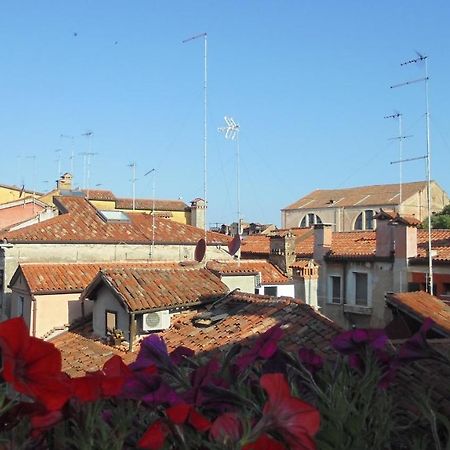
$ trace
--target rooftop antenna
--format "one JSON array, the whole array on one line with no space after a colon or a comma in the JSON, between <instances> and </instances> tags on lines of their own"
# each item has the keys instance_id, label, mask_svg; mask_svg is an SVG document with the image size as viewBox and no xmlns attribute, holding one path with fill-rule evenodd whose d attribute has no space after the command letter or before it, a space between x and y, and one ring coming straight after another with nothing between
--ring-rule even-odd
<instances>
[{"instance_id":1,"label":"rooftop antenna","mask_svg":"<svg viewBox=\"0 0 450 450\"><path fill-rule=\"evenodd\" d=\"M128 167L130 167L132 171L132 176L131 180L132 186L132 210L135 211L135 193L136 175L136 163L134 162L130 162L132 163L128 164Z\"/></svg>"},{"instance_id":2,"label":"rooftop antenna","mask_svg":"<svg viewBox=\"0 0 450 450\"><path fill-rule=\"evenodd\" d=\"M233 118L225 116L224 119L227 126L218 128L218 131L224 133L225 139L229 140L236 141L236 149L237 171L236 175L237 183L237 234L241 235L241 222L240 199L240 153L239 134L240 128Z\"/></svg>"},{"instance_id":3,"label":"rooftop antenna","mask_svg":"<svg viewBox=\"0 0 450 450\"><path fill-rule=\"evenodd\" d=\"M89 130L87 132L82 134L82 136L85 136L88 140L89 146L88 144L89 148L88 152L83 152L84 160L83 162L85 167L86 173L84 177L84 189L87 189L87 197L89 200L90 173L91 157L99 153L96 153L92 152L92 141L93 131ZM87 187L86 185L87 182Z\"/></svg>"},{"instance_id":4,"label":"rooftop antenna","mask_svg":"<svg viewBox=\"0 0 450 450\"><path fill-rule=\"evenodd\" d=\"M424 77L401 83L391 86L391 88L396 88L415 83L424 81L425 89L425 96L426 110L425 114L426 138L426 155L423 157L426 161L427 185L428 235L428 261L429 271L427 287L427 291L433 296L433 272L431 228L431 148L430 133L429 104L428 83L429 79L428 68L428 57L417 52L417 58L406 61L400 64L403 66L424 62ZM423 159L421 158L415 158L418 159Z\"/></svg>"},{"instance_id":5,"label":"rooftop antenna","mask_svg":"<svg viewBox=\"0 0 450 450\"><path fill-rule=\"evenodd\" d=\"M398 119L398 136L390 139L391 140L399 140L399 209L398 211L401 216L402 210L402 203L403 199L402 190L402 171L403 149L403 140L407 138L411 137L411 135L405 136L403 135L402 122L402 117L403 115L399 112L395 112L394 114L385 116L385 119Z\"/></svg>"},{"instance_id":6,"label":"rooftop antenna","mask_svg":"<svg viewBox=\"0 0 450 450\"><path fill-rule=\"evenodd\" d=\"M35 187L36 183L36 156L34 153L33 155L30 155L26 156L27 159L31 159L32 161L32 167L33 167L32 171L33 177L32 175L33 194L32 193L33 199L33 204L32 202L33 208L33 214L35 213L35 209L36 191Z\"/></svg>"},{"instance_id":7,"label":"rooftop antenna","mask_svg":"<svg viewBox=\"0 0 450 450\"><path fill-rule=\"evenodd\" d=\"M57 160L56 158L57 166L57 178L58 180L61 175L61 154L62 150L63 149L59 148L55 150L55 152L57 155Z\"/></svg>"},{"instance_id":8,"label":"rooftop antenna","mask_svg":"<svg viewBox=\"0 0 450 450\"><path fill-rule=\"evenodd\" d=\"M150 259L153 259L154 254L155 236L155 184L156 172L155 168L150 169L152 170L147 171L144 175L144 177L150 175L148 174L152 174L152 240L150 254Z\"/></svg>"},{"instance_id":9,"label":"rooftop antenna","mask_svg":"<svg viewBox=\"0 0 450 450\"><path fill-rule=\"evenodd\" d=\"M204 165L204 191L205 211L204 234L205 238L205 242L207 242L207 177L207 79L208 81L207 72L207 33L205 32L193 36L186 39L181 42L185 43L204 37L204 102Z\"/></svg>"},{"instance_id":10,"label":"rooftop antenna","mask_svg":"<svg viewBox=\"0 0 450 450\"><path fill-rule=\"evenodd\" d=\"M20 178L19 178L18 182L18 186L20 186L24 188L24 177L22 173L22 161L23 157L20 153L18 156L17 154L17 173Z\"/></svg>"},{"instance_id":11,"label":"rooftop antenna","mask_svg":"<svg viewBox=\"0 0 450 450\"><path fill-rule=\"evenodd\" d=\"M71 151L69 159L70 159L70 172L72 176L72 182L74 183L75 176L74 173L74 155L75 151L74 136L70 135L60 134L60 138L64 138L72 140L71 141Z\"/></svg>"}]
</instances>

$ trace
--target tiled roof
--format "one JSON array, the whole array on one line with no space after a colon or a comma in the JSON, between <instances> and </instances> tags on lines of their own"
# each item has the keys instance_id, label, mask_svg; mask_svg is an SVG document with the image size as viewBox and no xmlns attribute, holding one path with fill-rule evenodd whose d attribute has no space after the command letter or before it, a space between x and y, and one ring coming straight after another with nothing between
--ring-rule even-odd
<instances>
[{"instance_id":1,"label":"tiled roof","mask_svg":"<svg viewBox=\"0 0 450 450\"><path fill-rule=\"evenodd\" d=\"M270 252L270 238L265 235L251 235L249 236L242 237L241 246L241 254L243 255L245 254L251 257L256 255L260 255L267 256Z\"/></svg>"},{"instance_id":2,"label":"tiled roof","mask_svg":"<svg viewBox=\"0 0 450 450\"><path fill-rule=\"evenodd\" d=\"M309 209L332 207L350 207L355 206L359 207L370 206L395 205L399 204L399 184L376 185L341 189L320 190L316 190L301 198L282 210L299 209ZM426 181L418 181L420 182L404 183L402 186L402 196L404 201L419 191L426 189Z\"/></svg>"},{"instance_id":3,"label":"tiled roof","mask_svg":"<svg viewBox=\"0 0 450 450\"><path fill-rule=\"evenodd\" d=\"M54 218L14 231L4 233L0 238L5 238L10 242L25 242L88 243L152 243L152 224L153 218L147 214L139 213L130 214L127 221L106 221L101 218L96 208L83 198L75 197L58 197L54 201L62 213ZM155 221L154 240L156 244L190 244L195 245L204 235L204 230L170 220L157 217ZM207 244L216 244L226 245L231 239L223 234L211 232L207 232Z\"/></svg>"},{"instance_id":4,"label":"tiled roof","mask_svg":"<svg viewBox=\"0 0 450 450\"><path fill-rule=\"evenodd\" d=\"M424 320L429 317L436 323L436 327L445 333L450 338L450 307L445 304L442 300L423 291L414 292L396 293L387 294L386 301L404 311L411 314L419 319Z\"/></svg>"},{"instance_id":5,"label":"tiled roof","mask_svg":"<svg viewBox=\"0 0 450 450\"><path fill-rule=\"evenodd\" d=\"M450 230L440 230L436 229L432 231L432 249L436 254L433 258L433 262L438 263L446 264L450 263ZM417 238L418 242L418 257L411 260L412 263L423 263L427 261L428 237L428 230L418 230L418 234Z\"/></svg>"},{"instance_id":6,"label":"tiled roof","mask_svg":"<svg viewBox=\"0 0 450 450\"><path fill-rule=\"evenodd\" d=\"M91 282L101 269L110 269L126 267L167 268L177 268L181 267L179 262L107 262L85 263L22 263L11 280L10 285L14 284L16 276L20 273L22 273L32 294L38 294L62 292L82 292Z\"/></svg>"},{"instance_id":7,"label":"tiled roof","mask_svg":"<svg viewBox=\"0 0 450 450\"><path fill-rule=\"evenodd\" d=\"M190 208L181 200L141 199L135 199L135 208L139 210L151 210L155 207L155 210L172 211L184 211ZM133 200L126 198L121 198L116 200L116 209L133 209Z\"/></svg>"},{"instance_id":8,"label":"tiled roof","mask_svg":"<svg viewBox=\"0 0 450 450\"><path fill-rule=\"evenodd\" d=\"M102 270L83 295L89 297L90 292L94 292L99 284L107 286L114 291L131 311L137 311L165 309L169 307L174 307L190 305L219 298L228 292L227 286L216 276L206 269L193 269L189 268L175 269L120 268L122 269L106 269Z\"/></svg>"},{"instance_id":9,"label":"tiled roof","mask_svg":"<svg viewBox=\"0 0 450 450\"><path fill-rule=\"evenodd\" d=\"M181 345L188 347L198 353L226 351L234 344L239 342L244 346L250 346L256 338L277 323L283 324L284 332L282 342L287 349L295 350L304 345L324 355L331 351L330 340L342 330L331 321L299 301L284 297L280 298L235 292L231 294L224 303L216 308L218 313L225 313L226 317L207 327L194 326L193 318L206 311L203 307L195 311L183 312L172 317L170 329L158 334L164 338L170 351ZM116 354L121 354L126 363L133 361L138 352L127 352L121 353L116 349L110 348L91 338L92 330L85 328L66 332L51 340L63 355L63 369L75 376L83 374L85 370L93 370L101 368L107 358L108 349Z\"/></svg>"},{"instance_id":10,"label":"tiled roof","mask_svg":"<svg viewBox=\"0 0 450 450\"><path fill-rule=\"evenodd\" d=\"M333 258L351 258L372 257L375 255L376 247L376 233L373 231L356 231L352 232L333 232L331 249L327 256Z\"/></svg>"},{"instance_id":11,"label":"tiled roof","mask_svg":"<svg viewBox=\"0 0 450 450\"><path fill-rule=\"evenodd\" d=\"M83 189L82 192L84 192L89 200L97 200L108 201L112 201L116 200L116 198L113 192L109 190L92 189L86 190L88 189Z\"/></svg>"},{"instance_id":12,"label":"tiled roof","mask_svg":"<svg viewBox=\"0 0 450 450\"><path fill-rule=\"evenodd\" d=\"M261 275L261 282L264 284L275 284L286 283L288 279L276 266L265 260L242 260L240 261L209 261L206 266L208 269L221 275L241 274L260 273Z\"/></svg>"}]
</instances>

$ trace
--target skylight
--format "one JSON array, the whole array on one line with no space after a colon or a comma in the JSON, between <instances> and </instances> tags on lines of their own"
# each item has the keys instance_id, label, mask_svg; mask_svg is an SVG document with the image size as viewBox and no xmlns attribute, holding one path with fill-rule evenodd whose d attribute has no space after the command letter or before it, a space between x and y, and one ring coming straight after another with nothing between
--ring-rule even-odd
<instances>
[{"instance_id":1,"label":"skylight","mask_svg":"<svg viewBox=\"0 0 450 450\"><path fill-rule=\"evenodd\" d=\"M112 222L110 221L119 222L129 222L130 220L128 216L128 215L121 211L111 210L99 210L98 212L101 218L106 222Z\"/></svg>"}]
</instances>

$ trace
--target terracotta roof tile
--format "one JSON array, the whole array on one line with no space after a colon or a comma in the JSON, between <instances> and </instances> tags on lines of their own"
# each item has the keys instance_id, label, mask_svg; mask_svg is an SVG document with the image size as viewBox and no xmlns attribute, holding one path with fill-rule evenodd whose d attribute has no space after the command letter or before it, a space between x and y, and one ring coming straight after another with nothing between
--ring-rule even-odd
<instances>
[{"instance_id":1,"label":"terracotta roof tile","mask_svg":"<svg viewBox=\"0 0 450 450\"><path fill-rule=\"evenodd\" d=\"M399 204L399 185L398 184L375 185L340 189L320 190L316 190L301 198L284 209L284 210L305 208L310 209L332 207L335 205L339 207L349 207L357 205L358 207L371 206L394 205ZM404 183L402 186L403 192L402 194L404 201L419 191L426 189L426 181L418 181L420 182Z\"/></svg>"},{"instance_id":2,"label":"terracotta roof tile","mask_svg":"<svg viewBox=\"0 0 450 450\"><path fill-rule=\"evenodd\" d=\"M189 208L188 205L181 200L143 199L135 199L135 208L139 210L151 210L155 207L155 210L176 211L184 211ZM116 209L133 209L133 200L126 198L121 198L116 200Z\"/></svg>"},{"instance_id":3,"label":"terracotta roof tile","mask_svg":"<svg viewBox=\"0 0 450 450\"><path fill-rule=\"evenodd\" d=\"M18 230L4 233L1 237L6 239L10 242L30 242L115 243L119 242L148 243L152 241L152 218L148 214L138 213L129 214L127 221L106 221L102 219L96 208L83 198L75 197L59 197L54 200L61 212L59 216ZM167 219L156 217L154 239L156 244L169 243L178 244L182 243L195 245L204 235L204 230L188 225L181 224ZM207 232L207 243L213 245L226 245L231 239L221 233Z\"/></svg>"},{"instance_id":4,"label":"terracotta roof tile","mask_svg":"<svg viewBox=\"0 0 450 450\"><path fill-rule=\"evenodd\" d=\"M295 350L302 346L311 348L322 354L331 353L330 340L342 330L334 323L305 304L286 297L281 298L239 293L232 293L223 304L216 307L217 313L226 312L227 316L210 327L197 327L192 320L207 309L201 308L195 311L188 311L172 316L171 328L159 334L164 338L170 352L182 344L199 353L226 351L234 344L238 342L245 346L250 346L259 335L278 323L283 324L284 332L282 342L287 349ZM63 353L63 369L75 376L82 375L84 370L93 370L101 368L108 356L108 351L112 352L109 357L113 354L120 354L127 363L133 361L138 352L121 352L92 339L92 329L84 328L63 333L50 341Z\"/></svg>"},{"instance_id":5,"label":"terracotta roof tile","mask_svg":"<svg viewBox=\"0 0 450 450\"><path fill-rule=\"evenodd\" d=\"M140 311L152 309L160 309L188 305L219 298L228 292L227 286L216 276L206 269L193 269L189 268L167 269L127 268L119 269L105 269L100 272L100 278L118 294L131 311ZM87 291L91 290L88 286Z\"/></svg>"},{"instance_id":6,"label":"terracotta roof tile","mask_svg":"<svg viewBox=\"0 0 450 450\"><path fill-rule=\"evenodd\" d=\"M106 262L84 263L23 263L19 265L18 272L22 273L30 289L31 293L36 294L41 294L55 292L82 292L91 282L100 270L110 268L110 269L127 267L166 268L177 268L181 267L179 262L132 262L126 261L124 262ZM13 284L14 276L10 283Z\"/></svg>"},{"instance_id":7,"label":"terracotta roof tile","mask_svg":"<svg viewBox=\"0 0 450 450\"><path fill-rule=\"evenodd\" d=\"M209 269L221 275L258 273L261 274L261 280L263 284L269 284L286 283L288 279L276 266L265 260L243 260L239 261L209 261L206 266Z\"/></svg>"},{"instance_id":8,"label":"terracotta roof tile","mask_svg":"<svg viewBox=\"0 0 450 450\"><path fill-rule=\"evenodd\" d=\"M81 191L84 192L89 200L95 200L112 201L116 200L116 198L113 192L109 190L92 189L86 190L88 189L85 189Z\"/></svg>"},{"instance_id":9,"label":"terracotta roof tile","mask_svg":"<svg viewBox=\"0 0 450 450\"><path fill-rule=\"evenodd\" d=\"M405 311L411 313L419 319L424 320L429 317L435 321L437 327L449 336L450 336L450 307L445 304L442 300L423 291L419 291L417 292L395 293L387 294L386 299L388 303L392 304Z\"/></svg>"}]
</instances>

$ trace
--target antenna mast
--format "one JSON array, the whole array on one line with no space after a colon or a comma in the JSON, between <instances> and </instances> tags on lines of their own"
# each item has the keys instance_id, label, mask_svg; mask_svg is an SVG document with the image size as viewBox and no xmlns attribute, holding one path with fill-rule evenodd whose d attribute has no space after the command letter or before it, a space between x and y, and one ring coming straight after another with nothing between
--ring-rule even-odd
<instances>
[{"instance_id":1,"label":"antenna mast","mask_svg":"<svg viewBox=\"0 0 450 450\"><path fill-rule=\"evenodd\" d=\"M240 149L239 136L240 126L235 122L233 118L225 116L224 118L226 125L225 127L218 128L218 131L224 133L225 139L232 140L236 140L236 149L237 171L236 175L237 185L237 234L241 235L242 232L241 227L241 221L240 198Z\"/></svg>"},{"instance_id":2,"label":"antenna mast","mask_svg":"<svg viewBox=\"0 0 450 450\"><path fill-rule=\"evenodd\" d=\"M89 151L87 152L82 153L85 157L83 162L86 167L86 172L84 189L87 189L87 199L89 199L90 183L90 173L91 157L97 154L97 153L92 152L92 141L93 131L90 130L85 133L81 135L84 136L88 139ZM87 182L87 187L86 185Z\"/></svg>"},{"instance_id":3,"label":"antenna mast","mask_svg":"<svg viewBox=\"0 0 450 450\"><path fill-rule=\"evenodd\" d=\"M61 154L62 150L63 149L59 148L55 150L55 152L57 155L57 161L56 159L57 165L57 178L58 180L61 175Z\"/></svg>"},{"instance_id":4,"label":"antenna mast","mask_svg":"<svg viewBox=\"0 0 450 450\"><path fill-rule=\"evenodd\" d=\"M36 187L36 155L34 154L26 157L27 159L31 159L33 168L32 170L33 176L32 180L33 188L33 214L35 213Z\"/></svg>"},{"instance_id":5,"label":"antenna mast","mask_svg":"<svg viewBox=\"0 0 450 450\"><path fill-rule=\"evenodd\" d=\"M186 43L199 38L204 38L204 100L204 166L204 193L205 209L204 234L205 242L207 242L207 151L208 147L207 142L207 83L208 79L207 68L207 34L208 33L204 32L186 39L181 42Z\"/></svg>"},{"instance_id":6,"label":"antenna mast","mask_svg":"<svg viewBox=\"0 0 450 450\"><path fill-rule=\"evenodd\" d=\"M152 176L152 239L150 255L150 259L153 259L154 254L155 236L155 184L156 172L155 167L144 174L144 176L146 176L150 174L154 174Z\"/></svg>"},{"instance_id":7,"label":"antenna mast","mask_svg":"<svg viewBox=\"0 0 450 450\"><path fill-rule=\"evenodd\" d=\"M61 138L66 138L71 140L71 153L69 158L70 160L70 172L72 176L72 182L74 183L75 178L74 171L74 146L75 148L74 141L74 136L61 134L60 137Z\"/></svg>"},{"instance_id":8,"label":"antenna mast","mask_svg":"<svg viewBox=\"0 0 450 450\"><path fill-rule=\"evenodd\" d=\"M432 250L431 221L431 150L429 110L429 104L428 83L429 79L428 68L428 56L418 54L417 58L401 63L401 66L404 66L421 62L424 62L424 77L391 86L391 88L395 88L400 87L414 83L424 81L425 83L425 92L426 110L425 114L426 138L426 156L424 157L426 160L427 187L428 233L428 265L429 272L428 276L427 291L433 296L433 273Z\"/></svg>"},{"instance_id":9,"label":"antenna mast","mask_svg":"<svg viewBox=\"0 0 450 450\"><path fill-rule=\"evenodd\" d=\"M136 173L136 164L134 161L127 165L132 169L132 176L131 180L132 184L132 210L135 211L135 193Z\"/></svg>"}]
</instances>

